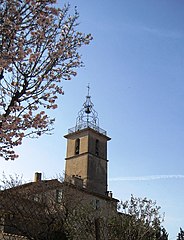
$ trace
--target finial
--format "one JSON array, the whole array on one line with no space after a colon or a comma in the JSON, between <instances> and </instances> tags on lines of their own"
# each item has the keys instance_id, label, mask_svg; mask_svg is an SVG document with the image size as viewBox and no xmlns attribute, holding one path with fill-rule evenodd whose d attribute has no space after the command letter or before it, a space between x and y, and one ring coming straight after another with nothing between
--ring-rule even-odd
<instances>
[{"instance_id":1,"label":"finial","mask_svg":"<svg viewBox=\"0 0 184 240\"><path fill-rule=\"evenodd\" d=\"M89 97L90 86L89 82L87 87L88 89L88 95Z\"/></svg>"}]
</instances>

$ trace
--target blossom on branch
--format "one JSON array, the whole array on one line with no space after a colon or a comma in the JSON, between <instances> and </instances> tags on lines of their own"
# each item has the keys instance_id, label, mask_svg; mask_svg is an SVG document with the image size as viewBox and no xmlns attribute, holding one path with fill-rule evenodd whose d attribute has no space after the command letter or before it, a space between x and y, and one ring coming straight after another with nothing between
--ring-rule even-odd
<instances>
[{"instance_id":1,"label":"blossom on branch","mask_svg":"<svg viewBox=\"0 0 184 240\"><path fill-rule=\"evenodd\" d=\"M70 15L70 5L65 5L61 8L55 8L56 1L52 0L0 0L0 97L0 157L9 160L14 160L17 156L14 151L14 147L22 144L23 137L38 137L45 133L49 133L53 126L54 119L52 119L45 112L49 109L57 109L57 96L64 93L61 85L61 80L69 80L76 75L76 70L83 65L80 55L78 51L81 46L89 43L92 38L90 34L87 35L77 31L79 15L77 11Z\"/></svg>"}]
</instances>

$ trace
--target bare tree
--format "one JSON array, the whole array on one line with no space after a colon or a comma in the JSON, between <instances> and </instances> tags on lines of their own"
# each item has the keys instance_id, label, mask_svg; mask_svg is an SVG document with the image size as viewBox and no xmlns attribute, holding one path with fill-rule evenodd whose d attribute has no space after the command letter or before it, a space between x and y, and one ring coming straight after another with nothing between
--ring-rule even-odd
<instances>
[{"instance_id":1,"label":"bare tree","mask_svg":"<svg viewBox=\"0 0 184 240\"><path fill-rule=\"evenodd\" d=\"M76 11L70 16L70 5L65 5L61 8L56 8L56 0L0 0L0 157L9 160L14 160L17 156L14 151L14 147L22 144L23 138L27 136L34 137L38 137L44 133L50 133L54 119L49 118L48 111L57 108L56 100L59 94L63 94L61 80L70 80L72 76L76 76L76 69L82 66L81 56L78 51L81 46L89 43L92 38L90 34L86 35L77 31L79 13Z\"/></svg>"},{"instance_id":2,"label":"bare tree","mask_svg":"<svg viewBox=\"0 0 184 240\"><path fill-rule=\"evenodd\" d=\"M4 172L3 171L2 178L1 180L0 178L0 191L2 188L2 190L11 188L17 186L22 185L22 184L26 182L23 180L23 176L24 175L20 176L17 174L13 175L9 175L8 178Z\"/></svg>"},{"instance_id":3,"label":"bare tree","mask_svg":"<svg viewBox=\"0 0 184 240\"><path fill-rule=\"evenodd\" d=\"M182 228L180 228L180 231L177 236L177 240L184 240L184 232Z\"/></svg>"},{"instance_id":4,"label":"bare tree","mask_svg":"<svg viewBox=\"0 0 184 240\"><path fill-rule=\"evenodd\" d=\"M156 205L156 202L146 198L140 199L142 198L137 198L132 195L130 199L124 202L120 202L119 207L119 214L110 220L109 226L111 230L110 229L110 233L114 233L112 234L109 239L120 240L118 239L129 240L168 240L168 235L165 230L161 225L164 219L164 214L160 214L160 207Z\"/></svg>"},{"instance_id":5,"label":"bare tree","mask_svg":"<svg viewBox=\"0 0 184 240\"><path fill-rule=\"evenodd\" d=\"M58 193L61 189L62 184L55 180L48 181L44 181L32 183L29 183L1 191L0 192L0 220L1 218L0 226L4 236L0 239L17 239L17 236L22 236L26 239L35 240L47 240L68 239L67 227L66 220L68 216L68 211L65 206L63 198L59 197Z\"/></svg>"}]
</instances>

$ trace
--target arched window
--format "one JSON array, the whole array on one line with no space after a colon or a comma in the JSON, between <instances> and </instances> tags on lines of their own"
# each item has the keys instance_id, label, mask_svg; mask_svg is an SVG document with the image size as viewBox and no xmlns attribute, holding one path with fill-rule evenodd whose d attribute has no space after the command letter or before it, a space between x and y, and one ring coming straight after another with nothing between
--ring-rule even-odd
<instances>
[{"instance_id":1,"label":"arched window","mask_svg":"<svg viewBox=\"0 0 184 240\"><path fill-rule=\"evenodd\" d=\"M95 146L95 153L97 157L99 154L99 140L97 138Z\"/></svg>"},{"instance_id":2,"label":"arched window","mask_svg":"<svg viewBox=\"0 0 184 240\"><path fill-rule=\"evenodd\" d=\"M78 139L80 138L76 139L75 152L75 154L79 154L80 150L80 139Z\"/></svg>"}]
</instances>

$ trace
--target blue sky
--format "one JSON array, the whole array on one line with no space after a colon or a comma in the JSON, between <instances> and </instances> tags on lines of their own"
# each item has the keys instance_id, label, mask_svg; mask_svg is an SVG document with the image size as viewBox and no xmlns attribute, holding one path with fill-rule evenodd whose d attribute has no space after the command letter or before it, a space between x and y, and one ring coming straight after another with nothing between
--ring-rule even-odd
<instances>
[{"instance_id":1,"label":"blue sky","mask_svg":"<svg viewBox=\"0 0 184 240\"><path fill-rule=\"evenodd\" d=\"M1 170L8 174L23 174L23 178L32 180L35 171L42 171L47 178L53 177L64 171L64 161L66 150L66 142L63 136L67 133L67 129L74 126L78 112L81 108L87 93L87 86L90 82L92 99L95 110L99 113L100 127L106 130L112 139L108 146L109 172L109 187L114 193L114 197L124 200L129 199L131 194L142 197L147 197L157 201L165 215L165 226L170 235L170 240L175 239L180 227L184 227L184 187L184 100L184 13L184 0L95 0L91 1L77 0L71 0L71 9L76 5L80 14L80 23L79 30L92 34L94 38L91 44L81 50L85 67L79 70L77 77L63 84L65 95L59 99L59 108L53 113L57 120L53 136L44 136L37 140L26 139L19 149L20 158L13 162L1 161ZM60 4L64 3L60 0Z\"/></svg>"}]
</instances>

